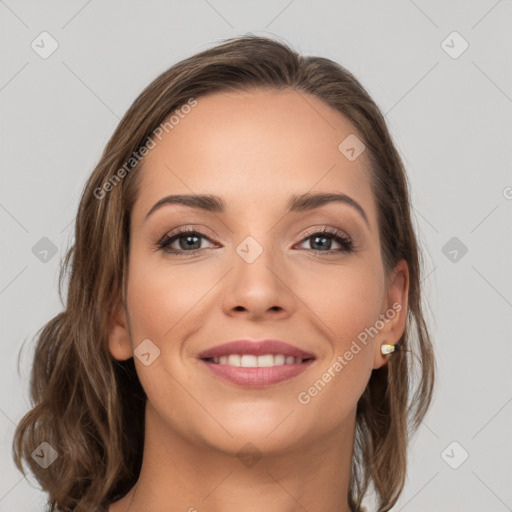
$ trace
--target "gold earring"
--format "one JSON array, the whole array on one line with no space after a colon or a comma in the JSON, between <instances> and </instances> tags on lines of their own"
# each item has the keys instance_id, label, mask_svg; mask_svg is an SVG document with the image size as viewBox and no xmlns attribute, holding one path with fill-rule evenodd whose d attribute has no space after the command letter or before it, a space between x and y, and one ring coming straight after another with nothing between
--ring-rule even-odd
<instances>
[{"instance_id":1,"label":"gold earring","mask_svg":"<svg viewBox=\"0 0 512 512\"><path fill-rule=\"evenodd\" d=\"M385 355L393 353L397 347L396 345L384 344L382 344L381 347L381 351L382 355Z\"/></svg>"}]
</instances>

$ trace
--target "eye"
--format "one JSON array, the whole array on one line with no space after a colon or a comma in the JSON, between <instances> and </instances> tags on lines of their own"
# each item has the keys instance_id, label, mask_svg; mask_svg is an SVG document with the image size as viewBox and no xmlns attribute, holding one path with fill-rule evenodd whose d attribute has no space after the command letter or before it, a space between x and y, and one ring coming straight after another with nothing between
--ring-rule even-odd
<instances>
[{"instance_id":1,"label":"eye","mask_svg":"<svg viewBox=\"0 0 512 512\"><path fill-rule=\"evenodd\" d=\"M157 249L167 253L181 256L195 254L206 248L202 246L202 240L210 240L210 238L200 231L188 228L182 228L172 233L166 234L157 244ZM301 245L310 241L311 250L317 253L331 254L343 252L348 253L354 250L353 242L349 236L341 231L333 228L326 228L314 232L302 240ZM332 249L333 242L341 247ZM177 243L177 247L171 247Z\"/></svg>"},{"instance_id":2,"label":"eye","mask_svg":"<svg viewBox=\"0 0 512 512\"><path fill-rule=\"evenodd\" d=\"M170 234L166 234L157 244L158 248L159 249L169 253L178 255L193 254L203 249L201 242L203 239L210 240L207 236L199 231L188 228L184 228ZM176 241L178 246L179 247L171 247Z\"/></svg>"},{"instance_id":3,"label":"eye","mask_svg":"<svg viewBox=\"0 0 512 512\"><path fill-rule=\"evenodd\" d=\"M350 237L344 233L336 229L330 228L326 228L315 232L303 239L302 244L309 242L311 246L317 246L315 247L311 247L313 251L328 254L343 252L352 252L354 249L353 243ZM342 247L338 249L331 249L333 241Z\"/></svg>"}]
</instances>

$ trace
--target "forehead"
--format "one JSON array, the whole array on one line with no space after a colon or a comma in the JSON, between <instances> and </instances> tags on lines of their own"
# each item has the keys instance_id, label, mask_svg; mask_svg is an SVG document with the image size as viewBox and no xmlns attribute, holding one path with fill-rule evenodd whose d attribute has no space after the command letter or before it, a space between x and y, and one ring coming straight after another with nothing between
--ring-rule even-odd
<instances>
[{"instance_id":1,"label":"forehead","mask_svg":"<svg viewBox=\"0 0 512 512\"><path fill-rule=\"evenodd\" d=\"M168 194L214 194L222 197L233 211L266 208L280 210L290 195L316 191L345 193L364 204L370 218L375 215L366 152L351 162L340 150L338 145L348 137L358 135L349 120L317 98L307 93L287 90L283 91L266 91L215 93L197 98L197 105L184 115L161 140L155 139L156 146L145 156L138 199L133 214L140 219L158 199Z\"/></svg>"}]
</instances>

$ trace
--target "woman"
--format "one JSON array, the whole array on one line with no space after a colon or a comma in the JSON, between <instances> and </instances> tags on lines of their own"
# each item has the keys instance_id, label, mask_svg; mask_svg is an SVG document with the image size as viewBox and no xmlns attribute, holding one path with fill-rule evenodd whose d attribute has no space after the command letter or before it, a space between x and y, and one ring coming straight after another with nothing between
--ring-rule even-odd
<instances>
[{"instance_id":1,"label":"woman","mask_svg":"<svg viewBox=\"0 0 512 512\"><path fill-rule=\"evenodd\" d=\"M373 488L378 512L389 510L398 499L405 481L408 436L418 427L431 402L434 378L433 350L421 305L420 253L411 220L408 187L404 169L380 111L359 82L343 67L325 58L301 56L285 44L267 38L246 36L229 40L170 67L140 94L119 124L83 191L76 222L75 243L68 253L60 279L71 266L66 309L47 324L39 334L32 374L33 409L19 423L14 440L15 460L21 471L24 459L48 495L51 510L129 512L225 510L284 512L300 510L339 512L363 510L363 500ZM420 375L416 386L411 386L414 369Z\"/></svg>"}]
</instances>

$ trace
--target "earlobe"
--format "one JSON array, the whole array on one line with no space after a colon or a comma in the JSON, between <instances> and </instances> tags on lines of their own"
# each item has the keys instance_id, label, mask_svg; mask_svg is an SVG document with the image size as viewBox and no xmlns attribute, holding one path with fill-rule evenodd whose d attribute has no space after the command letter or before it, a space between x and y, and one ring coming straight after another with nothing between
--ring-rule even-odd
<instances>
[{"instance_id":1,"label":"earlobe","mask_svg":"<svg viewBox=\"0 0 512 512\"><path fill-rule=\"evenodd\" d=\"M388 363L388 358L392 357L392 355L386 355L381 352L381 348L390 345L384 341L380 341L376 340L376 344L374 356L374 360L373 369L377 369L383 366Z\"/></svg>"},{"instance_id":2,"label":"earlobe","mask_svg":"<svg viewBox=\"0 0 512 512\"><path fill-rule=\"evenodd\" d=\"M383 326L375 340L374 355L374 369L377 369L386 364L400 348L397 344L405 331L408 306L409 278L408 266L405 260L400 260L396 266L388 282L386 298L383 304L383 309L381 316Z\"/></svg>"},{"instance_id":3,"label":"earlobe","mask_svg":"<svg viewBox=\"0 0 512 512\"><path fill-rule=\"evenodd\" d=\"M126 360L133 356L133 350L131 345L130 334L128 326L127 317L125 310L122 304L119 301L114 308L111 316L109 320L108 335L108 344L111 355L118 360Z\"/></svg>"}]
</instances>

